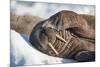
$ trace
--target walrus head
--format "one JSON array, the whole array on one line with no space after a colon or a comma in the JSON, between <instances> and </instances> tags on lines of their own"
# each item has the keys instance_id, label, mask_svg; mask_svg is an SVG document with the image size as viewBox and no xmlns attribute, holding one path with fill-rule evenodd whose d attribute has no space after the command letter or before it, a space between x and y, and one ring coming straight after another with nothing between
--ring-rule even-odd
<instances>
[{"instance_id":1,"label":"walrus head","mask_svg":"<svg viewBox=\"0 0 100 67\"><path fill-rule=\"evenodd\" d=\"M76 13L75 12L63 10L64 11L61 11L52 16L46 20L42 21L34 27L30 36L30 43L39 50L44 53L48 55L59 57L68 58L75 58L75 55L76 57L78 53L79 55L79 52L86 51L90 51L94 52L94 41L95 37L94 32L92 29L90 29L86 21L86 20Z\"/></svg>"}]
</instances>

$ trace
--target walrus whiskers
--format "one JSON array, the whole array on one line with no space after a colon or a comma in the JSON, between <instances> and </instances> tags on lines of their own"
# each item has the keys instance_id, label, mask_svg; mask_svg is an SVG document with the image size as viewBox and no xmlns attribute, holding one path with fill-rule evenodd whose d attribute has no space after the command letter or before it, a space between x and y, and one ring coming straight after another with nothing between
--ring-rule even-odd
<instances>
[{"instance_id":1,"label":"walrus whiskers","mask_svg":"<svg viewBox=\"0 0 100 67\"><path fill-rule=\"evenodd\" d=\"M62 31L62 34L58 34L56 34L56 37L60 40L64 42L64 45L63 45L61 50L60 51L58 50L60 54L63 50L64 51L65 48L67 47L69 49L71 45L72 44L69 44L72 38L73 37L69 35L71 34L73 34L67 31L65 31L66 34L67 32L67 35L66 36L64 35L63 34L64 33L64 31ZM59 35L63 35L64 36L62 38L62 36ZM66 37L68 38L67 39L63 38ZM66 42L66 40L67 40L67 41Z\"/></svg>"},{"instance_id":2,"label":"walrus whiskers","mask_svg":"<svg viewBox=\"0 0 100 67\"><path fill-rule=\"evenodd\" d=\"M67 45L68 50L70 48L71 44L69 44L72 38L72 36L69 37L69 38L62 48L63 49L59 52L62 52L66 47ZM67 32L69 36L69 34L71 33Z\"/></svg>"},{"instance_id":3,"label":"walrus whiskers","mask_svg":"<svg viewBox=\"0 0 100 67\"><path fill-rule=\"evenodd\" d=\"M66 43L66 40L61 37L60 35L56 34L56 37L62 41Z\"/></svg>"},{"instance_id":4,"label":"walrus whiskers","mask_svg":"<svg viewBox=\"0 0 100 67\"><path fill-rule=\"evenodd\" d=\"M59 54L56 50L52 45L50 42L48 44L53 51L54 51L56 55L60 55Z\"/></svg>"}]
</instances>

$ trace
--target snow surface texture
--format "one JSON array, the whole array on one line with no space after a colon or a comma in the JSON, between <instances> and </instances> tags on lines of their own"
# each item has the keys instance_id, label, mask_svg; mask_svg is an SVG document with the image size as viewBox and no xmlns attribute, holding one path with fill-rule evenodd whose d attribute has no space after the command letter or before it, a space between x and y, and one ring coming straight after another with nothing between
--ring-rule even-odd
<instances>
[{"instance_id":1,"label":"snow surface texture","mask_svg":"<svg viewBox=\"0 0 100 67\"><path fill-rule=\"evenodd\" d=\"M51 64L66 63L72 63L76 62L76 61L68 59L64 59L56 57L49 56L45 54L42 53L33 47L31 45L28 41L29 38L30 37L24 34L20 35L20 34L13 30L11 30L11 47L10 51L11 49L10 55L11 59L10 57L11 61L11 64L10 62L11 66L12 67L20 66L21 64L21 66L26 65L36 65L47 64Z\"/></svg>"}]
</instances>

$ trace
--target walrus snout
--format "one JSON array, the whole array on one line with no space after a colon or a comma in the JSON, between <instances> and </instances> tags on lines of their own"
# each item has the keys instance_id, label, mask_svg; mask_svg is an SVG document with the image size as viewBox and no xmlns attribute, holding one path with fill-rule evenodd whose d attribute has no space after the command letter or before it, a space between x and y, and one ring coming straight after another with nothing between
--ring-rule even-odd
<instances>
[{"instance_id":1,"label":"walrus snout","mask_svg":"<svg viewBox=\"0 0 100 67\"><path fill-rule=\"evenodd\" d=\"M40 30L39 37L40 41L39 39L41 45L44 50L48 50L49 48L53 50L53 51L57 56L59 54L53 46L54 43L56 39L56 34L55 30L49 27L47 28L43 28Z\"/></svg>"}]
</instances>

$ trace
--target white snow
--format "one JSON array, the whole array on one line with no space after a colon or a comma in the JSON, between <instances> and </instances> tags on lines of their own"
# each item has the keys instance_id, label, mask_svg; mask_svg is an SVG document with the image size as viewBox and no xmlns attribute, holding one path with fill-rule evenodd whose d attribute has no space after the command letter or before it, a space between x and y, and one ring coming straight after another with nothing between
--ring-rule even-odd
<instances>
[{"instance_id":1,"label":"white snow","mask_svg":"<svg viewBox=\"0 0 100 67\"><path fill-rule=\"evenodd\" d=\"M11 30L11 50L10 54L11 60L11 66L14 67L17 65L34 65L47 64L51 64L66 63L70 63L75 62L77 61L66 59L64 59L56 57L49 56L40 52L36 49L30 45L30 43L26 40L28 40L28 36L24 35L20 35L20 34L13 30Z\"/></svg>"}]
</instances>

